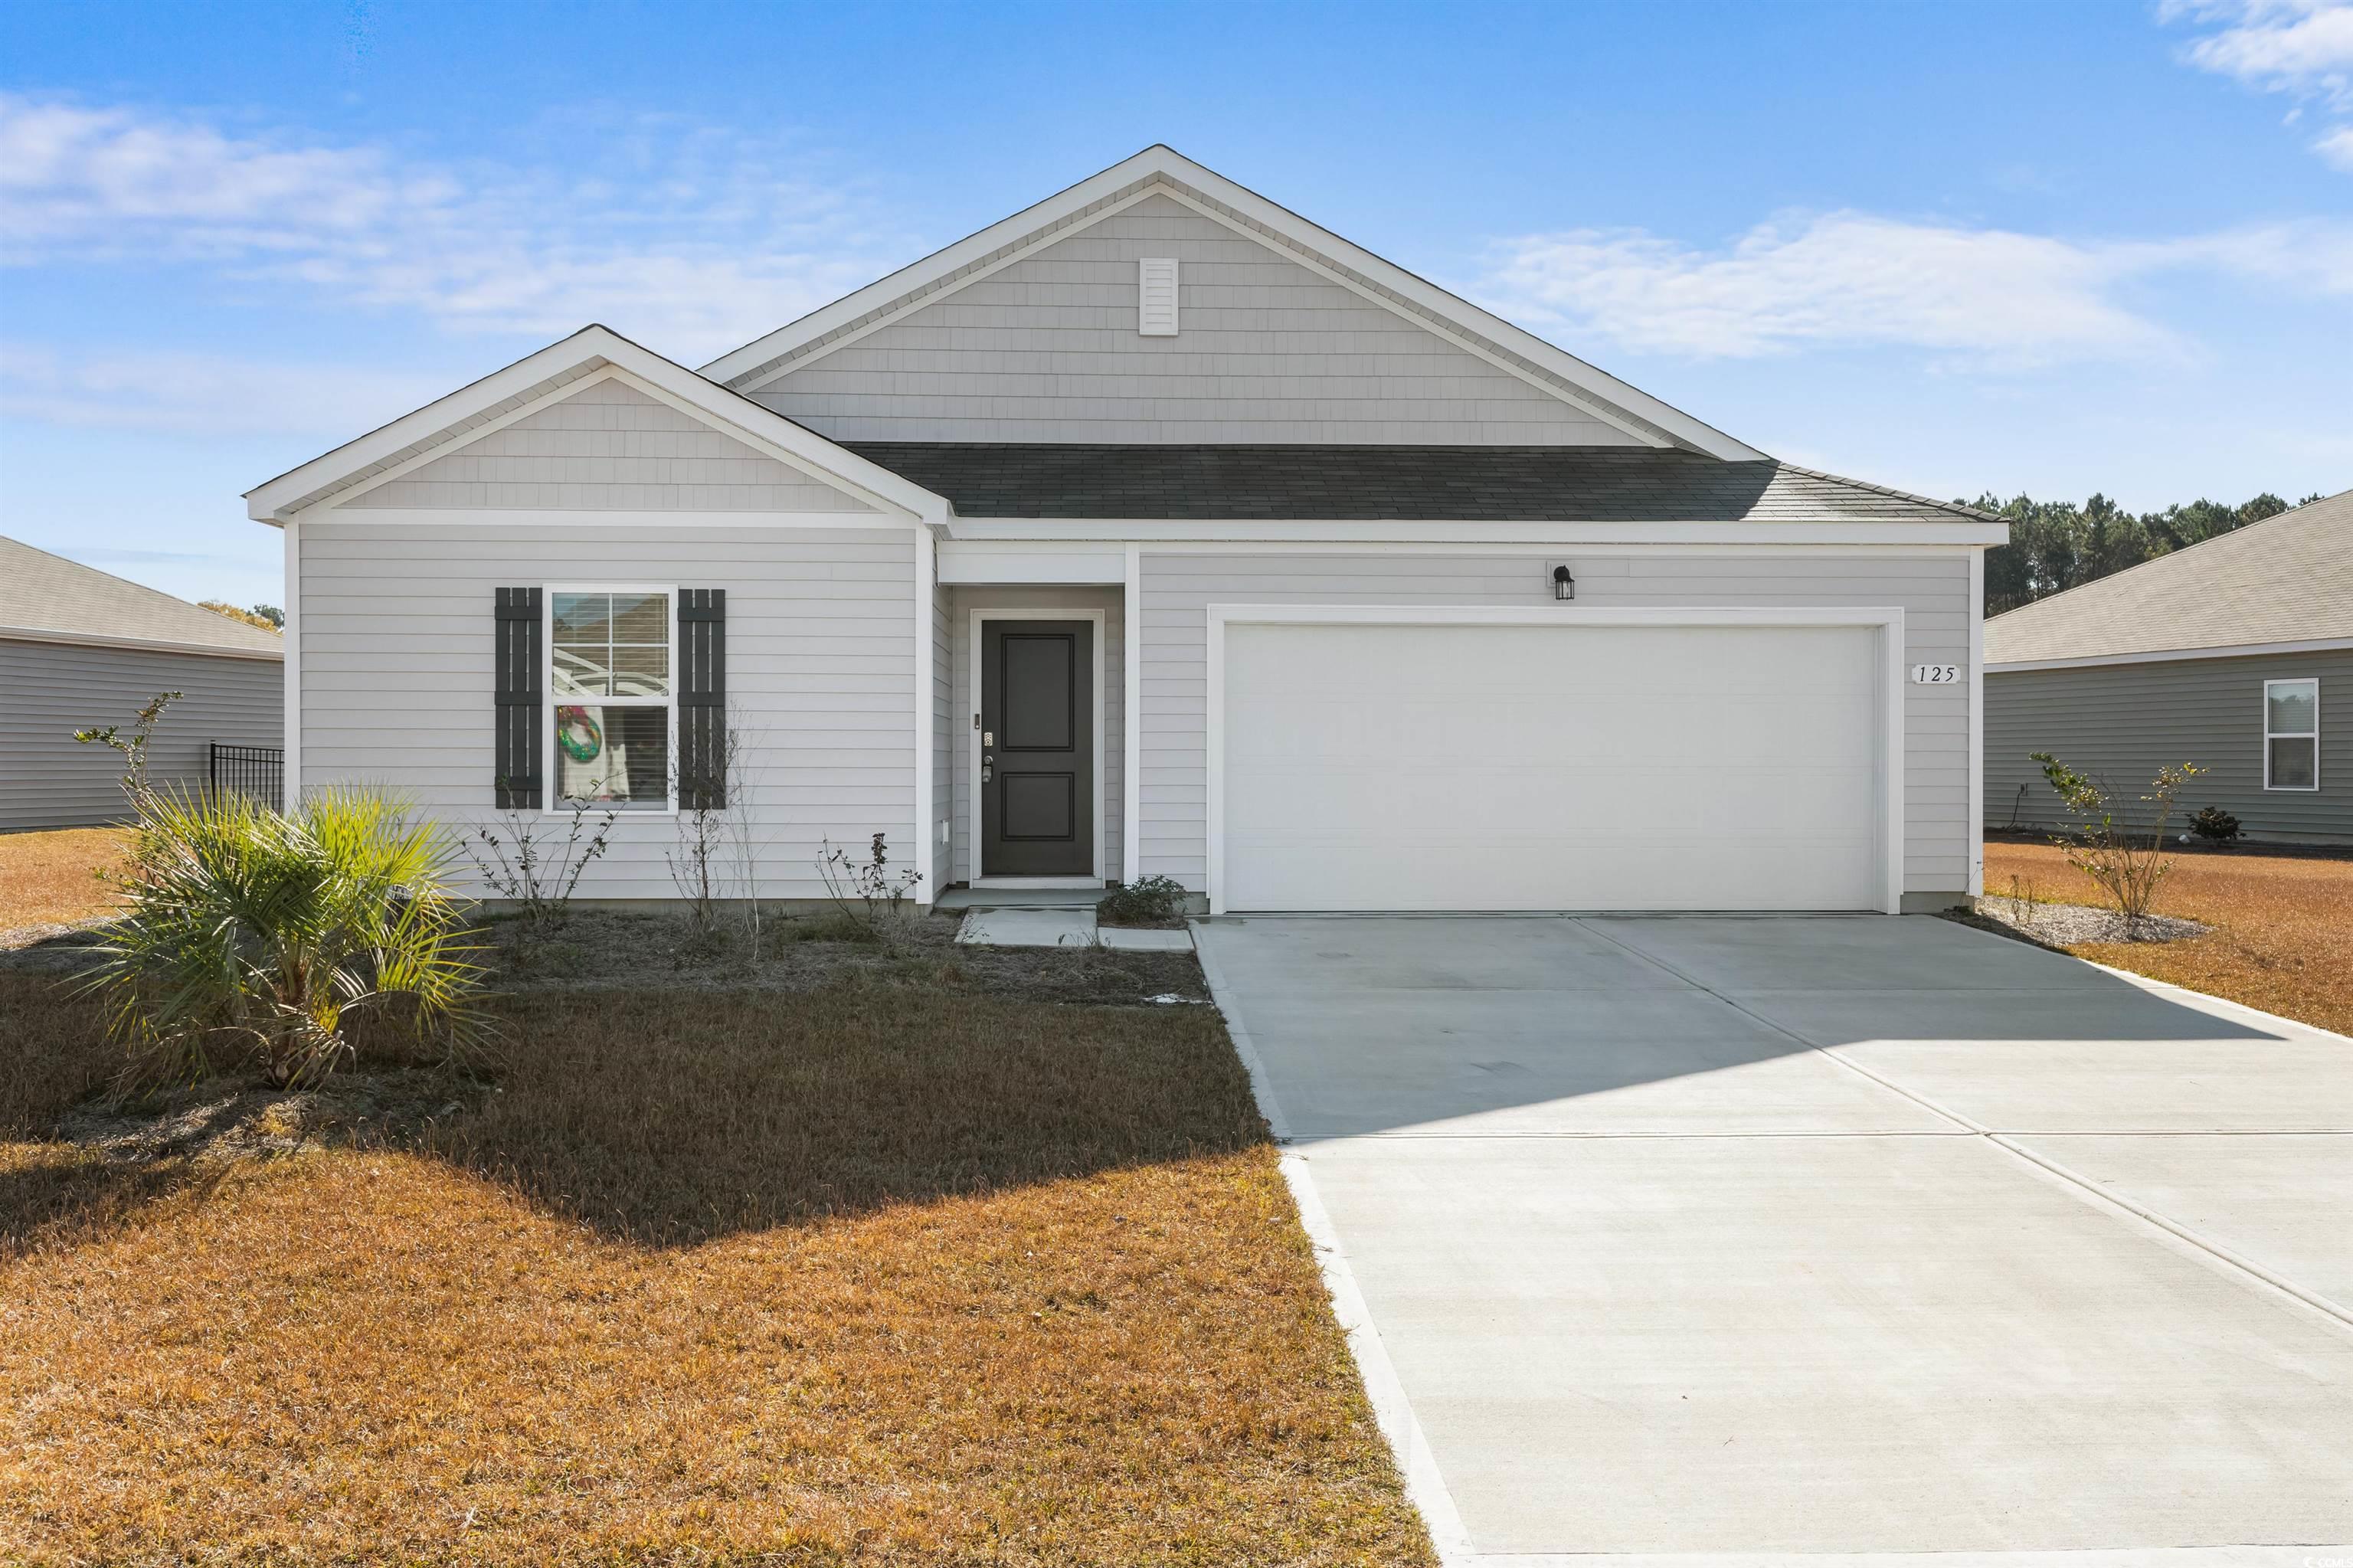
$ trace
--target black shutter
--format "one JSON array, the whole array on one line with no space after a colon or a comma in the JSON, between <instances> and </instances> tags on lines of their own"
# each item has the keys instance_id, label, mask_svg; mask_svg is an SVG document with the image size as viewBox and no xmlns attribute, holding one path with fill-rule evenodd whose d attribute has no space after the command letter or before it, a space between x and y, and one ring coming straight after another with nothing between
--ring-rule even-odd
<instances>
[{"instance_id":1,"label":"black shutter","mask_svg":"<svg viewBox=\"0 0 2353 1568\"><path fill-rule=\"evenodd\" d=\"M693 810L723 810L726 802L725 589L681 589L679 621L681 808Z\"/></svg>"},{"instance_id":2,"label":"black shutter","mask_svg":"<svg viewBox=\"0 0 2353 1568\"><path fill-rule=\"evenodd\" d=\"M494 789L497 807L501 810L537 810L543 802L540 768L543 743L541 677L542 590L536 586L496 588Z\"/></svg>"}]
</instances>

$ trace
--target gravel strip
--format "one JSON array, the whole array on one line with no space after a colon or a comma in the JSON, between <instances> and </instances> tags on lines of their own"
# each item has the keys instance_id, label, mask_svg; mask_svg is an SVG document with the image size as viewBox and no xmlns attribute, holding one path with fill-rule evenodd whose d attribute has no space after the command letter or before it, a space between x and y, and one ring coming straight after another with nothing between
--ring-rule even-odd
<instances>
[{"instance_id":1,"label":"gravel strip","mask_svg":"<svg viewBox=\"0 0 2353 1568\"><path fill-rule=\"evenodd\" d=\"M2191 919L2152 915L2135 921L2112 909L2063 904L2032 904L1999 896L1979 898L1977 914L2041 945L2060 948L2093 943L2163 943L2203 936L2213 927Z\"/></svg>"}]
</instances>

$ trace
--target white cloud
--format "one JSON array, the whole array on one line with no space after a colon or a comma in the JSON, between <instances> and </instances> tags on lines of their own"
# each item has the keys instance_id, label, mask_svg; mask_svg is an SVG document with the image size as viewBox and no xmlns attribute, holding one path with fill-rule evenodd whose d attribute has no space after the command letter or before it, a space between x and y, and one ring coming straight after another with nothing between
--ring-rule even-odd
<instances>
[{"instance_id":1,"label":"white cloud","mask_svg":"<svg viewBox=\"0 0 2353 1568\"><path fill-rule=\"evenodd\" d=\"M2327 94L2342 103L2353 87L2353 5L2344 0L2203 0L2200 3L2170 5L2166 11L2168 19L2184 16L2224 26L2187 47L2186 57L2194 65L2266 90Z\"/></svg>"},{"instance_id":2,"label":"white cloud","mask_svg":"<svg viewBox=\"0 0 2353 1568\"><path fill-rule=\"evenodd\" d=\"M1815 344L1918 347L1968 366L2018 369L2069 360L2173 358L2190 347L2169 329L2136 313L2118 297L2126 281L2164 270L2199 268L2318 293L2353 293L2353 228L2316 224L2273 226L2170 241L2086 244L2049 237L1840 212L1762 224L1719 250L1702 249L1634 229L1525 236L1500 245L1479 292L1504 314L1599 333L1631 348L1703 357L1756 357Z\"/></svg>"},{"instance_id":3,"label":"white cloud","mask_svg":"<svg viewBox=\"0 0 2353 1568\"><path fill-rule=\"evenodd\" d=\"M83 428L141 429L199 435L311 433L344 439L388 421L449 391L448 376L381 373L337 366L263 363L216 355L157 352L69 354L42 344L0 344L0 415Z\"/></svg>"},{"instance_id":4,"label":"white cloud","mask_svg":"<svg viewBox=\"0 0 2353 1568\"><path fill-rule=\"evenodd\" d=\"M554 337L596 319L691 364L761 334L888 270L881 252L904 249L855 196L823 178L823 160L782 143L659 117L567 117L520 143L546 155L520 164L429 164L377 145L338 146L290 136L230 133L198 119L0 95L0 262L23 267L62 263L196 264L213 270L216 287L301 284L328 302L415 312L455 329ZM593 179L566 172L583 164L603 172Z\"/></svg>"},{"instance_id":5,"label":"white cloud","mask_svg":"<svg viewBox=\"0 0 2353 1568\"><path fill-rule=\"evenodd\" d=\"M208 126L140 116L131 111L0 95L0 227L9 260L22 262L59 249L114 253L163 233L179 245L203 249L293 248L318 243L317 233L347 234L383 224L395 211L425 212L451 199L451 189L429 179L402 178L375 151L274 146L257 140L237 141Z\"/></svg>"},{"instance_id":6,"label":"white cloud","mask_svg":"<svg viewBox=\"0 0 2353 1568\"><path fill-rule=\"evenodd\" d=\"M2182 55L2191 64L2261 90L2285 93L2303 102L2317 101L2335 113L2353 112L2353 0L2169 0L2160 14L2168 21L2187 16L2220 27L2187 46ZM2337 125L2313 143L2314 149L2334 165L2353 172L2353 125Z\"/></svg>"}]
</instances>

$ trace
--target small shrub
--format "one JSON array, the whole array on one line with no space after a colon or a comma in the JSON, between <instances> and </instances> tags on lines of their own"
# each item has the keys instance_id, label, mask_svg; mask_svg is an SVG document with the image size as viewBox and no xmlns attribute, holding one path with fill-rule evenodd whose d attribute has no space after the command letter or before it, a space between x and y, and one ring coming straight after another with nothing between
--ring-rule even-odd
<instances>
[{"instance_id":1,"label":"small shrub","mask_svg":"<svg viewBox=\"0 0 2353 1568\"><path fill-rule=\"evenodd\" d=\"M2232 843L2241 837L2241 821L2235 816L2217 807L2210 806L2198 811L2189 821L2190 831L2202 842L2218 845Z\"/></svg>"},{"instance_id":2,"label":"small shrub","mask_svg":"<svg viewBox=\"0 0 2353 1568\"><path fill-rule=\"evenodd\" d=\"M2047 751L2030 754L2075 822L2073 833L2052 840L2070 863L2105 892L2126 920L2137 923L2147 917L2158 887L2173 863L2163 853L2164 832L2180 789L2205 770L2190 765L2158 769L2148 792L2138 797L2138 811L2119 805L2105 784L2069 768Z\"/></svg>"},{"instance_id":3,"label":"small shrub","mask_svg":"<svg viewBox=\"0 0 2353 1568\"><path fill-rule=\"evenodd\" d=\"M1184 908L1187 895L1185 886L1174 878L1155 874L1113 888L1097 905L1098 924L1117 927L1159 926L1175 923Z\"/></svg>"},{"instance_id":4,"label":"small shrub","mask_svg":"<svg viewBox=\"0 0 2353 1568\"><path fill-rule=\"evenodd\" d=\"M2032 928L2039 917L2042 900L2038 885L2032 878L2014 874L2010 877L2010 892L2008 896L2013 922L2022 927Z\"/></svg>"},{"instance_id":5,"label":"small shrub","mask_svg":"<svg viewBox=\"0 0 2353 1568\"><path fill-rule=\"evenodd\" d=\"M923 879L923 874L910 867L892 870L888 860L886 833L873 833L866 861L853 860L847 851L824 839L816 865L835 910L828 919L864 927L865 936L839 939L886 941L904 924L904 902Z\"/></svg>"},{"instance_id":6,"label":"small shrub","mask_svg":"<svg viewBox=\"0 0 2353 1568\"><path fill-rule=\"evenodd\" d=\"M496 896L515 906L515 918L501 926L518 968L529 968L536 948L545 945L569 918L571 900L589 865L605 855L617 814L609 809L598 814L578 806L568 813L560 841L543 819L523 810L506 812L496 825L480 825L465 846L483 884Z\"/></svg>"},{"instance_id":7,"label":"small shrub","mask_svg":"<svg viewBox=\"0 0 2353 1568\"><path fill-rule=\"evenodd\" d=\"M130 909L106 928L100 966L84 984L104 1002L111 1039L129 1055L125 1084L199 1076L225 1055L279 1086L316 1085L353 1055L349 1029L374 1014L456 1050L484 1038L489 1027L475 1001L480 978L462 907L447 889L453 847L434 823L411 821L396 803L368 791L328 789L284 815L240 796L183 798L151 793L142 800L135 832L137 874L124 885Z\"/></svg>"},{"instance_id":8,"label":"small shrub","mask_svg":"<svg viewBox=\"0 0 2353 1568\"><path fill-rule=\"evenodd\" d=\"M124 758L125 770L121 786L135 809L151 793L146 776L146 750L168 706L184 695L177 690L159 693L135 713L132 732L126 736L116 725L74 731L73 738L79 743L103 745L118 751Z\"/></svg>"}]
</instances>

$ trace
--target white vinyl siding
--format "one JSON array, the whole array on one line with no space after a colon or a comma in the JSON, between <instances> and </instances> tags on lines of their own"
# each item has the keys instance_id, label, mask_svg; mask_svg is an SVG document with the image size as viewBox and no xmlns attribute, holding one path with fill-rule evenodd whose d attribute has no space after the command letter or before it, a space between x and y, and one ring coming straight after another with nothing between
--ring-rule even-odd
<instances>
[{"instance_id":1,"label":"white vinyl siding","mask_svg":"<svg viewBox=\"0 0 2353 1568\"><path fill-rule=\"evenodd\" d=\"M1102 610L1103 617L1102 657L1103 696L1103 734L1104 841L1098 863L1116 877L1124 852L1125 692L1125 622L1123 590L1115 587L1059 586L1010 587L965 586L952 589L953 703L954 837L953 880L968 881L976 874L971 842L972 782L969 752L971 716L976 710L975 670L970 622L975 609Z\"/></svg>"},{"instance_id":2,"label":"white vinyl siding","mask_svg":"<svg viewBox=\"0 0 2353 1568\"><path fill-rule=\"evenodd\" d=\"M306 521L301 534L303 779L306 788L339 780L375 782L402 791L457 831L492 819L493 605L496 588L554 583L656 583L726 588L729 715L748 735L743 789L762 840L761 892L766 897L821 896L812 865L823 838L859 850L876 831L910 856L925 829L914 821L914 747L911 721L919 665L913 609L914 549L911 529L669 525L661 528L507 526L488 519L461 525ZM674 897L663 854L676 847L675 818L644 814L619 819L609 855L588 873L581 895L603 898Z\"/></svg>"},{"instance_id":3,"label":"white vinyl siding","mask_svg":"<svg viewBox=\"0 0 2353 1568\"><path fill-rule=\"evenodd\" d=\"M787 513L872 513L866 503L752 448L691 415L618 379L602 379L339 503L352 510L427 508L563 509L649 511L760 511Z\"/></svg>"},{"instance_id":4,"label":"white vinyl siding","mask_svg":"<svg viewBox=\"0 0 2353 1568\"><path fill-rule=\"evenodd\" d=\"M1966 555L1608 555L1532 550L1525 554L1451 555L1402 550L1299 554L1155 552L1147 547L1141 557L1140 663L1139 873L1170 874L1200 892L1207 881L1207 606L1211 603L1538 606L1551 602L1550 563L1566 557L1577 577L1577 604L1683 608L1780 607L1900 608L1905 612L1905 663L1968 663L1970 615ZM1968 684L1906 687L1905 695L1904 892L1964 894L1970 870Z\"/></svg>"},{"instance_id":5,"label":"white vinyl siding","mask_svg":"<svg viewBox=\"0 0 2353 1568\"><path fill-rule=\"evenodd\" d=\"M769 377L749 393L756 400L837 440L1399 443L1570 446L1641 444L1629 435L1397 313L1173 200L1155 195L848 344ZM1181 276L1181 335L1139 335L1138 264L1148 257L1176 260Z\"/></svg>"},{"instance_id":6,"label":"white vinyl siding","mask_svg":"<svg viewBox=\"0 0 2353 1568\"><path fill-rule=\"evenodd\" d=\"M0 831L75 827L122 820L128 813L121 789L122 758L112 748L74 741L75 730L115 725L129 730L138 709L163 691L181 691L155 731L148 751L151 781L175 787L200 787L206 779L211 742L278 747L284 735L284 667L281 662L0 638Z\"/></svg>"}]
</instances>

